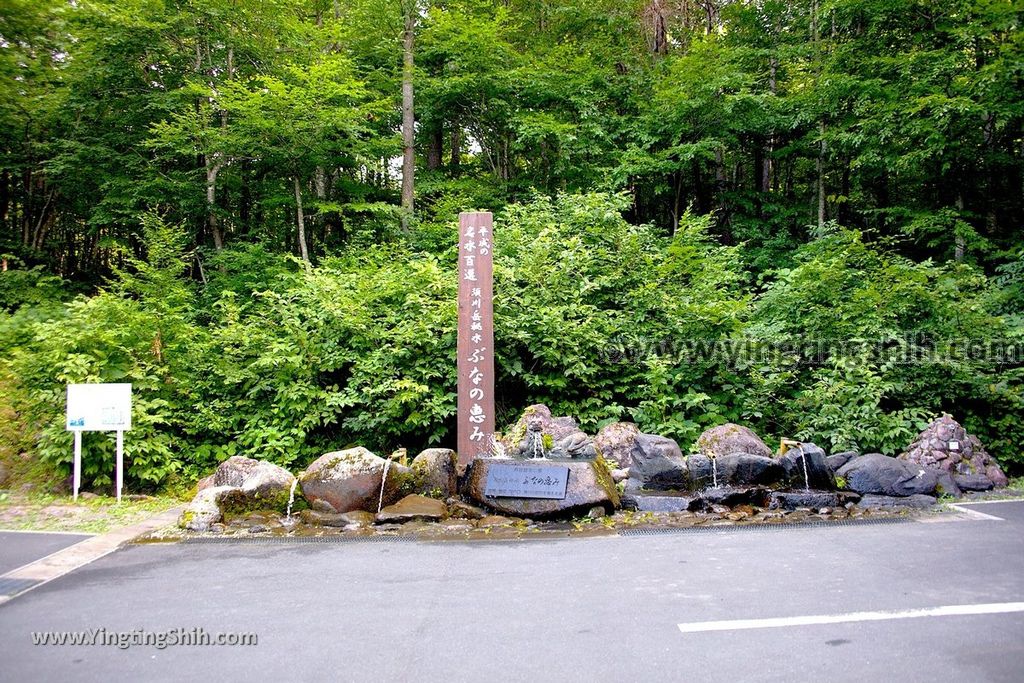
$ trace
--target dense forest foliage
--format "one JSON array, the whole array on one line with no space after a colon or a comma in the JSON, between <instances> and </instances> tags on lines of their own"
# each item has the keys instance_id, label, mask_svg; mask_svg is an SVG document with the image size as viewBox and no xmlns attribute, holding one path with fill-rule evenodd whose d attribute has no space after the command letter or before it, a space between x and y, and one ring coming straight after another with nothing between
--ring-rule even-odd
<instances>
[{"instance_id":1,"label":"dense forest foliage","mask_svg":"<svg viewBox=\"0 0 1024 683\"><path fill-rule=\"evenodd\" d=\"M749 425L765 436L811 439L826 448L899 453L932 416L950 411L1005 464L1024 463L1024 35L1020 0L0 0L0 395L0 456L56 474L66 472L71 442L63 427L64 384L82 381L131 381L135 388L135 428L126 442L131 482L151 488L192 480L236 452L299 466L325 451L357 442L380 451L454 443L457 213L477 208L496 212L495 313L500 424L534 401L578 418L588 431L621 418L690 446L703 429L729 420ZM112 438L87 434L86 481L109 482Z\"/></svg>"}]
</instances>

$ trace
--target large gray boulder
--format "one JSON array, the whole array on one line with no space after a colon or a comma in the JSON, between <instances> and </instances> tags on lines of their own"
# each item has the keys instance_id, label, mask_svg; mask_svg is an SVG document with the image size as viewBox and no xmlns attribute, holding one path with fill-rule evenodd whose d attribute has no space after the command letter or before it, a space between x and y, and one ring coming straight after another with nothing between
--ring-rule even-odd
<instances>
[{"instance_id":1,"label":"large gray boulder","mask_svg":"<svg viewBox=\"0 0 1024 683\"><path fill-rule=\"evenodd\" d=\"M775 486L784 483L786 477L785 471L779 462L769 457L740 453L733 453L720 456L712 459L701 454L691 454L686 460L692 488L697 489L705 489L713 487L738 486Z\"/></svg>"},{"instance_id":2,"label":"large gray boulder","mask_svg":"<svg viewBox=\"0 0 1024 683\"><path fill-rule=\"evenodd\" d=\"M707 430L698 438L696 444L699 452L707 457L717 457L737 453L743 453L771 458L773 453L758 436L749 428L731 423L727 423Z\"/></svg>"},{"instance_id":3,"label":"large gray boulder","mask_svg":"<svg viewBox=\"0 0 1024 683\"><path fill-rule=\"evenodd\" d=\"M522 465L527 466L545 464L526 461L511 464L508 459L492 458L476 458L468 469L464 491L472 500L501 514L532 518L562 516L585 513L595 506L602 506L608 513L619 506L620 500L607 463L601 458L577 461L559 461L545 463L569 468L565 499L553 499L506 497L487 497L485 493L489 468L496 466Z\"/></svg>"},{"instance_id":4,"label":"large gray boulder","mask_svg":"<svg viewBox=\"0 0 1024 683\"><path fill-rule=\"evenodd\" d=\"M854 451L844 451L826 457L826 463L831 472L834 473L852 459L860 455Z\"/></svg>"},{"instance_id":5,"label":"large gray boulder","mask_svg":"<svg viewBox=\"0 0 1024 683\"><path fill-rule=\"evenodd\" d=\"M835 488L835 481L823 450L812 443L803 443L791 448L776 459L785 471L787 485L792 488L802 488L820 490L831 490Z\"/></svg>"},{"instance_id":6,"label":"large gray boulder","mask_svg":"<svg viewBox=\"0 0 1024 683\"><path fill-rule=\"evenodd\" d=\"M455 451L443 448L431 448L423 451L413 459L410 467L409 484L405 487L415 493L443 500L455 494L457 490L457 460Z\"/></svg>"},{"instance_id":7,"label":"large gray boulder","mask_svg":"<svg viewBox=\"0 0 1024 683\"><path fill-rule=\"evenodd\" d=\"M240 490L236 487L223 486L221 487L209 487L199 492L183 511L179 518L178 524L180 528L190 531L199 532L206 532L210 530L211 525L222 520L223 514L220 505L220 499L223 495Z\"/></svg>"},{"instance_id":8,"label":"large gray boulder","mask_svg":"<svg viewBox=\"0 0 1024 683\"><path fill-rule=\"evenodd\" d=\"M383 489L383 506L396 501L408 476L408 469L379 457L362 446L323 455L308 466L298 479L303 495L316 510L330 512L348 512L358 510L377 512ZM383 478L387 469L387 479Z\"/></svg>"},{"instance_id":9,"label":"large gray boulder","mask_svg":"<svg viewBox=\"0 0 1024 683\"><path fill-rule=\"evenodd\" d=\"M952 478L958 489L969 491L984 491L991 490L994 486L993 481L983 474L955 474Z\"/></svg>"},{"instance_id":10,"label":"large gray boulder","mask_svg":"<svg viewBox=\"0 0 1024 683\"><path fill-rule=\"evenodd\" d=\"M863 508L904 508L929 509L937 503L937 499L932 496L924 494L918 494L896 497L871 494L866 494L859 503L859 506Z\"/></svg>"},{"instance_id":11,"label":"large gray boulder","mask_svg":"<svg viewBox=\"0 0 1024 683\"><path fill-rule=\"evenodd\" d=\"M221 504L225 511L245 511L259 509L286 510L295 478L290 472L272 463L239 456L234 456L220 464L212 476L211 487L216 488L231 487L239 490L229 495L221 495Z\"/></svg>"},{"instance_id":12,"label":"large gray boulder","mask_svg":"<svg viewBox=\"0 0 1024 683\"><path fill-rule=\"evenodd\" d=\"M1005 487L1008 483L1007 477L995 461L986 451L978 439L966 432L964 428L948 414L944 414L925 429L899 458L924 467L944 470L954 477L971 477L964 480L960 487L972 490L984 490L977 487L987 486L976 477L983 477L988 479L994 487Z\"/></svg>"},{"instance_id":13,"label":"large gray boulder","mask_svg":"<svg viewBox=\"0 0 1024 683\"><path fill-rule=\"evenodd\" d=\"M877 494L887 496L905 497L918 494L931 495L935 493L939 480L939 474L934 470L919 466L891 457L875 453L854 458L836 473L837 479L841 478L845 483L845 488L863 494Z\"/></svg>"},{"instance_id":14,"label":"large gray boulder","mask_svg":"<svg viewBox=\"0 0 1024 683\"><path fill-rule=\"evenodd\" d=\"M548 457L553 458L595 458L597 454L593 440L581 430L573 417L553 417L549 408L540 404L528 406L519 420L508 432L501 441L501 446L508 457L518 459Z\"/></svg>"},{"instance_id":15,"label":"large gray boulder","mask_svg":"<svg viewBox=\"0 0 1024 683\"><path fill-rule=\"evenodd\" d=\"M594 439L594 444L598 452L615 469L626 469L631 467L632 463L631 455L637 436L641 433L636 424L625 422L616 422L607 425L598 432Z\"/></svg>"},{"instance_id":16,"label":"large gray boulder","mask_svg":"<svg viewBox=\"0 0 1024 683\"><path fill-rule=\"evenodd\" d=\"M663 493L650 495L634 493L627 493L622 496L622 509L644 512L665 513L692 511L703 509L704 503L703 499L694 495L667 495Z\"/></svg>"},{"instance_id":17,"label":"large gray boulder","mask_svg":"<svg viewBox=\"0 0 1024 683\"><path fill-rule=\"evenodd\" d=\"M286 511L296 486L296 478L286 470L274 464L240 456L233 456L219 465L214 473L199 483L197 495L183 512L179 520L179 526L191 531L209 531L212 524L220 522L226 514L242 514L257 510L272 510L282 513Z\"/></svg>"},{"instance_id":18,"label":"large gray boulder","mask_svg":"<svg viewBox=\"0 0 1024 683\"><path fill-rule=\"evenodd\" d=\"M630 454L630 479L638 483L645 490L681 490L690 488L690 478L685 459L677 443L673 440L662 436L646 434L637 434L633 440L633 444Z\"/></svg>"}]
</instances>

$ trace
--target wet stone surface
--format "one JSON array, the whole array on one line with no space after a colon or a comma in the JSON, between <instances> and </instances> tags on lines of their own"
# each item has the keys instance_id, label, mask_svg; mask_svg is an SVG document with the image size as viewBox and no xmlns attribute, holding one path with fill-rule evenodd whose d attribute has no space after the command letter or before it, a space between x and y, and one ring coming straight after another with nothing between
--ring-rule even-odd
<instances>
[{"instance_id":1,"label":"wet stone surface","mask_svg":"<svg viewBox=\"0 0 1024 683\"><path fill-rule=\"evenodd\" d=\"M884 497L865 497L868 507L836 499L834 494L821 497L820 492L778 494L766 497L748 490L728 490L720 497L735 500L732 506L709 502L693 509L680 509L685 502L705 501L679 496L651 496L644 506L668 508L668 511L620 510L611 515L589 517L584 514L574 519L538 520L491 514L478 519L459 517L459 507L448 501L449 516L434 521L418 517L406 522L374 520L374 515L359 512L331 515L306 511L289 519L270 511L260 511L231 518L224 524L214 524L207 533L165 530L147 541L171 541L195 537L290 538L337 536L356 539L374 536L404 536L429 541L524 540L615 535L631 529L683 529L840 522L892 518L917 517L943 513L940 506L924 506L924 497L913 500L913 508L905 498L897 503Z\"/></svg>"}]
</instances>

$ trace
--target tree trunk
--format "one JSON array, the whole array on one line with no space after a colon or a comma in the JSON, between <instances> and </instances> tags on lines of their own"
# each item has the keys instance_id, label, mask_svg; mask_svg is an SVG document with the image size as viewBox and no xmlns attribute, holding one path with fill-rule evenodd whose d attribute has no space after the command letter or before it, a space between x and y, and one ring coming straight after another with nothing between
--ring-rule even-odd
<instances>
[{"instance_id":1,"label":"tree trunk","mask_svg":"<svg viewBox=\"0 0 1024 683\"><path fill-rule=\"evenodd\" d=\"M31 247L35 250L40 250L44 243L48 232L52 224L52 204L56 194L56 189L51 189L41 211L34 230L31 242Z\"/></svg>"},{"instance_id":2,"label":"tree trunk","mask_svg":"<svg viewBox=\"0 0 1024 683\"><path fill-rule=\"evenodd\" d=\"M451 155L450 164L453 169L458 168L461 158L461 128L457 125L452 125L451 129L450 140L451 149L450 152Z\"/></svg>"},{"instance_id":3,"label":"tree trunk","mask_svg":"<svg viewBox=\"0 0 1024 683\"><path fill-rule=\"evenodd\" d=\"M414 70L414 34L416 15L415 4L409 0L403 0L404 20L402 88L402 120L403 162L401 198L402 210L402 228L407 231L414 212L414 183L415 161L414 136L415 131L413 78Z\"/></svg>"},{"instance_id":4,"label":"tree trunk","mask_svg":"<svg viewBox=\"0 0 1024 683\"><path fill-rule=\"evenodd\" d=\"M957 263L962 262L965 255L966 245L963 235L955 234L954 239L955 243L954 250L954 258ZM965 206L962 192L958 192L956 198L955 204L958 211L958 218L961 216Z\"/></svg>"},{"instance_id":5,"label":"tree trunk","mask_svg":"<svg viewBox=\"0 0 1024 683\"><path fill-rule=\"evenodd\" d=\"M727 187L727 178L724 160L724 148L719 144L715 149L715 171L716 199L718 207L719 221L723 231L723 242L728 245L732 243L732 238L729 213L725 194Z\"/></svg>"},{"instance_id":6,"label":"tree trunk","mask_svg":"<svg viewBox=\"0 0 1024 683\"><path fill-rule=\"evenodd\" d=\"M294 183L294 189L297 211L298 241L301 256L304 261L310 263L305 231L305 225L300 182L297 174L293 177Z\"/></svg>"},{"instance_id":7,"label":"tree trunk","mask_svg":"<svg viewBox=\"0 0 1024 683\"><path fill-rule=\"evenodd\" d=\"M820 134L819 149L816 164L818 193L817 200L817 226L820 232L822 228L826 217L826 210L825 175L824 162L826 150L826 144L824 136L825 130L825 125L822 121L819 125L819 136Z\"/></svg>"},{"instance_id":8,"label":"tree trunk","mask_svg":"<svg viewBox=\"0 0 1024 683\"><path fill-rule=\"evenodd\" d=\"M33 175L30 168L26 168L23 173L23 189L24 187L21 217L22 221L22 245L26 247L30 247L31 239L31 228L34 181Z\"/></svg>"},{"instance_id":9,"label":"tree trunk","mask_svg":"<svg viewBox=\"0 0 1024 683\"><path fill-rule=\"evenodd\" d=\"M436 170L440 168L442 164L443 148L443 128L440 121L431 125L428 135L427 166L428 170Z\"/></svg>"},{"instance_id":10,"label":"tree trunk","mask_svg":"<svg viewBox=\"0 0 1024 683\"><path fill-rule=\"evenodd\" d=\"M214 243L215 249L218 251L222 250L224 245L223 235L220 228L218 218L216 214L216 183L221 165L219 162L213 164L208 157L206 163L206 193L208 216L208 224Z\"/></svg>"},{"instance_id":11,"label":"tree trunk","mask_svg":"<svg viewBox=\"0 0 1024 683\"><path fill-rule=\"evenodd\" d=\"M682 170L678 169L675 174L674 182L675 186L675 192L672 213L672 235L674 236L677 232L679 227L681 208L682 197L683 177Z\"/></svg>"},{"instance_id":12,"label":"tree trunk","mask_svg":"<svg viewBox=\"0 0 1024 683\"><path fill-rule=\"evenodd\" d=\"M645 10L645 17L650 26L651 34L650 48L652 53L658 55L664 55L668 52L666 20L665 10L662 4L661 0L652 0L647 6Z\"/></svg>"},{"instance_id":13,"label":"tree trunk","mask_svg":"<svg viewBox=\"0 0 1024 683\"><path fill-rule=\"evenodd\" d=\"M10 177L7 169L3 169L0 173L0 230L6 231L8 219L10 203Z\"/></svg>"}]
</instances>

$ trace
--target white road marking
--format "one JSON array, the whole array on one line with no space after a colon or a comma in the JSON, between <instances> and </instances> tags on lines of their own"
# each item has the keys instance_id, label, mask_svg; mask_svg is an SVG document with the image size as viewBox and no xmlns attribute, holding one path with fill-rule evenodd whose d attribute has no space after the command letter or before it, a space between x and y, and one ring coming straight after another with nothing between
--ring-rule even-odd
<instances>
[{"instance_id":1,"label":"white road marking","mask_svg":"<svg viewBox=\"0 0 1024 683\"><path fill-rule=\"evenodd\" d=\"M1024 602L1010 602L967 605L953 605L922 609L856 612L843 614L732 620L683 623L677 625L682 633L690 633L788 627L812 625L890 620L912 618L993 614L1024 612Z\"/></svg>"},{"instance_id":2,"label":"white road marking","mask_svg":"<svg viewBox=\"0 0 1024 683\"><path fill-rule=\"evenodd\" d=\"M997 516L985 513L962 506L958 504L950 504L948 507L972 518L971 519L997 521L1005 521L1005 519Z\"/></svg>"},{"instance_id":3,"label":"white road marking","mask_svg":"<svg viewBox=\"0 0 1024 683\"><path fill-rule=\"evenodd\" d=\"M1001 499L989 500L975 501L960 503L960 505L981 505L994 504L1017 503L1024 503L1024 498L1013 498L1011 499Z\"/></svg>"}]
</instances>

